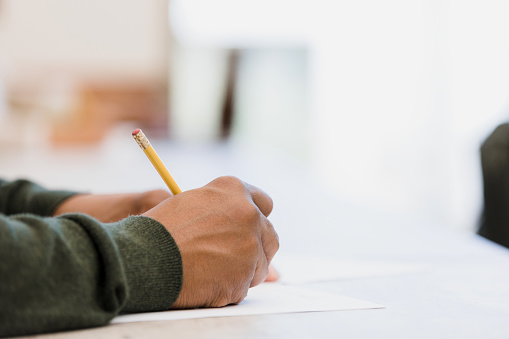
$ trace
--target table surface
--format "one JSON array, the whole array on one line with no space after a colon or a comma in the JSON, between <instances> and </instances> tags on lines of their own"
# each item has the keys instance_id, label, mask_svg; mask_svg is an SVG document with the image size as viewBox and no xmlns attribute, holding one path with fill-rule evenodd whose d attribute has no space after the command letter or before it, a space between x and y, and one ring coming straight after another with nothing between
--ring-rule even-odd
<instances>
[{"instance_id":1,"label":"table surface","mask_svg":"<svg viewBox=\"0 0 509 339\"><path fill-rule=\"evenodd\" d=\"M198 150L173 144L153 142L162 159L173 159L175 164L166 163L183 189L204 184L209 179L222 174L237 174L248 181L269 191L276 204L271 219L279 234L281 243L281 253L320 256L328 258L423 265L423 270L412 273L306 284L302 286L365 300L384 305L384 309L247 316L119 324L99 328L35 336L45 338L84 338L109 339L178 337L185 338L320 338L369 338L505 338L509 337L509 251L471 233L454 231L433 221L416 220L410 215L390 215L380 210L344 201L305 178L306 173L280 156L270 160L260 158L258 152L248 149L239 150L223 145ZM78 189L87 187L95 191L127 191L161 185L158 178L136 145L120 148L105 144L100 151L82 150L78 157L75 150L44 151L1 154L11 161L0 165L0 169L5 176L28 176L48 186L64 185ZM67 163L66 171L73 173L65 177L56 169ZM116 181L120 170L124 182ZM150 179L143 177L143 173L150 173ZM81 160L69 163L69 158ZM271 166L259 166L271 161ZM82 176L78 182L75 175Z\"/></svg>"}]
</instances>

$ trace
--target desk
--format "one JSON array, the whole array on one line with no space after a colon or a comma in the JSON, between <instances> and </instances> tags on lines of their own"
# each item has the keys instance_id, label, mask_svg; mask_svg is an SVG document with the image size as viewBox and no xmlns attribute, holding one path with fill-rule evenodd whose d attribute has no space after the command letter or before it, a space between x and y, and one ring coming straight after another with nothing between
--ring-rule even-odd
<instances>
[{"instance_id":1,"label":"desk","mask_svg":"<svg viewBox=\"0 0 509 339\"><path fill-rule=\"evenodd\" d=\"M454 234L447 234L407 231L405 235L384 232L381 228L379 233L372 235L381 245L362 257L382 258L430 265L427 271L414 274L312 284L309 287L372 301L385 305L386 309L256 316L122 324L95 329L40 336L48 339L73 338L117 339L134 338L164 338L168 337L185 338L351 338L500 338L509 335L509 290L506 285L509 280L509 252L474 236ZM362 239L365 228L360 225L350 225L356 232L347 232L338 242L338 246L346 245L354 234Z\"/></svg>"},{"instance_id":2,"label":"desk","mask_svg":"<svg viewBox=\"0 0 509 339\"><path fill-rule=\"evenodd\" d=\"M193 186L191 177L203 179L207 175L235 173L251 182L267 189L274 199L275 208L272 220L281 238L281 251L288 253L306 252L335 258L422 264L427 267L424 271L410 274L310 284L305 286L386 305L386 309L202 319L160 322L120 324L99 328L39 336L48 339L73 338L115 339L138 338L338 338L498 338L509 337L509 251L474 235L454 232L427 221L412 220L411 216L392 216L336 199L317 189L304 192L293 184L300 173L290 173L282 166L266 169L253 166L249 161L258 161L256 154L248 152L235 160L228 160L235 150L225 148L209 149L202 154L193 153L193 149L181 150L171 145L155 145L162 159L176 159L175 166L168 164L177 180L181 177L181 186L185 189ZM116 158L110 159L112 165L122 166L140 153L136 145L128 144L127 149L115 148ZM132 168L126 175L126 183L144 171L153 171L148 164L139 169ZM31 162L42 160L31 157L23 160L27 169L33 167ZM78 168L90 162L84 157L83 162L68 165ZM209 162L209 166L194 166L198 160ZM53 164L58 164L58 154L53 154ZM186 167L194 168L194 172L182 170ZM104 171L115 173L113 167ZM101 157L96 151L90 156ZM59 182L70 180L60 177ZM127 190L136 186L122 187ZM9 172L7 167L3 166L3 170Z\"/></svg>"}]
</instances>

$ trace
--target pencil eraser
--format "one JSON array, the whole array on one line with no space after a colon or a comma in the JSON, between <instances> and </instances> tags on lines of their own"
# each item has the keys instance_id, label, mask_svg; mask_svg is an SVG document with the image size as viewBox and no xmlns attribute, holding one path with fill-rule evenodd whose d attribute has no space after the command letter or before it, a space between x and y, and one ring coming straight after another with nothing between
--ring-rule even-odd
<instances>
[{"instance_id":1,"label":"pencil eraser","mask_svg":"<svg viewBox=\"0 0 509 339\"><path fill-rule=\"evenodd\" d=\"M133 136L137 135L141 130L138 128L139 129L135 129L132 133Z\"/></svg>"}]
</instances>

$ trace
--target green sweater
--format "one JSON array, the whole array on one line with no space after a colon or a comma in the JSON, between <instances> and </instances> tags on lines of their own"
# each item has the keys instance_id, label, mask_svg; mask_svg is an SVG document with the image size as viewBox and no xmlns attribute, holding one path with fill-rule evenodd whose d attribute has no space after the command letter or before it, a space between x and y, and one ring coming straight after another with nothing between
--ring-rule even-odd
<instances>
[{"instance_id":1,"label":"green sweater","mask_svg":"<svg viewBox=\"0 0 509 339\"><path fill-rule=\"evenodd\" d=\"M175 241L160 223L148 217L132 216L115 223L104 224L84 214L68 214L57 217L51 217L57 206L75 193L64 191L49 191L29 181L21 180L9 182L0 180L0 337L60 331L105 325L119 313L167 310L174 302L180 291L183 277L181 256Z\"/></svg>"}]
</instances>

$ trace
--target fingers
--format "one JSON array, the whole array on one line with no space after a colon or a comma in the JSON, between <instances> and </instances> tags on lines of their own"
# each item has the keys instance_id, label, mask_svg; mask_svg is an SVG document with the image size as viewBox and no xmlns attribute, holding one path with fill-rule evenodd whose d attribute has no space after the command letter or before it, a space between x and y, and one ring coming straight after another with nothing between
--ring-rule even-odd
<instances>
[{"instance_id":1,"label":"fingers","mask_svg":"<svg viewBox=\"0 0 509 339\"><path fill-rule=\"evenodd\" d=\"M264 255L260 255L257 264L254 275L249 287L253 287L256 286L265 281L266 277L268 276L269 268L269 263Z\"/></svg>"},{"instance_id":2,"label":"fingers","mask_svg":"<svg viewBox=\"0 0 509 339\"><path fill-rule=\"evenodd\" d=\"M223 306L230 303L237 303L243 300L247 293L248 288L262 283L268 276L270 262L279 248L279 240L273 226L267 218L273 209L272 199L260 189L233 177L219 177L202 188L184 192L149 211L145 215L161 222L169 230L179 247L183 262L184 282L181 293L174 307L198 307Z\"/></svg>"},{"instance_id":3,"label":"fingers","mask_svg":"<svg viewBox=\"0 0 509 339\"><path fill-rule=\"evenodd\" d=\"M262 213L264 216L268 217L273 209L273 200L263 191L257 187L249 184L235 177L231 176L224 176L216 179L209 183L207 186L223 187L227 188L231 192L241 192L247 193L249 197Z\"/></svg>"},{"instance_id":4,"label":"fingers","mask_svg":"<svg viewBox=\"0 0 509 339\"><path fill-rule=\"evenodd\" d=\"M279 239L278 235L270 221L266 219L266 226L263 231L261 236L261 240L262 246L266 260L270 263L275 255L279 248Z\"/></svg>"},{"instance_id":5,"label":"fingers","mask_svg":"<svg viewBox=\"0 0 509 339\"><path fill-rule=\"evenodd\" d=\"M252 200L262 213L264 216L268 217L272 211L273 207L273 200L265 192L258 188L252 185L245 183L247 189L250 195Z\"/></svg>"},{"instance_id":6,"label":"fingers","mask_svg":"<svg viewBox=\"0 0 509 339\"><path fill-rule=\"evenodd\" d=\"M226 187L233 194L242 191L245 195L247 192L247 198L251 200L261 213L258 220L258 225L260 233L260 245L255 272L250 286L253 287L263 282L267 277L269 273L269 265L272 259L279 248L279 241L278 236L272 224L267 218L270 214L273 208L273 201L266 193L257 187L244 182L234 177L220 177L210 183L211 186L221 186Z\"/></svg>"},{"instance_id":7,"label":"fingers","mask_svg":"<svg viewBox=\"0 0 509 339\"><path fill-rule=\"evenodd\" d=\"M261 251L259 256L257 265L253 279L251 283L250 287L253 287L261 283L266 280L270 272L270 263L275 255L279 248L279 240L278 236L271 223L266 219L266 225L262 232L261 239Z\"/></svg>"},{"instance_id":8,"label":"fingers","mask_svg":"<svg viewBox=\"0 0 509 339\"><path fill-rule=\"evenodd\" d=\"M269 265L269 270L268 275L265 281L266 282L275 282L279 280L280 276L279 272L275 269L273 265Z\"/></svg>"}]
</instances>

